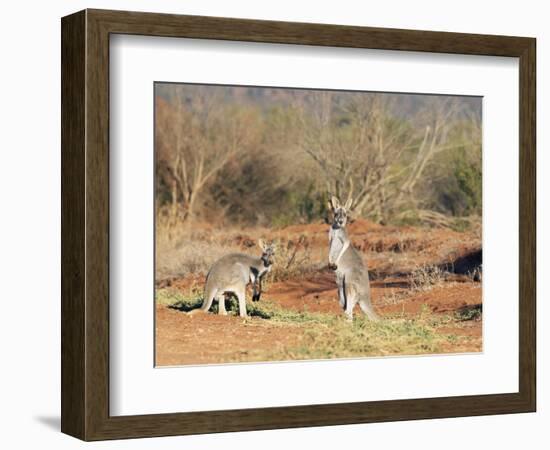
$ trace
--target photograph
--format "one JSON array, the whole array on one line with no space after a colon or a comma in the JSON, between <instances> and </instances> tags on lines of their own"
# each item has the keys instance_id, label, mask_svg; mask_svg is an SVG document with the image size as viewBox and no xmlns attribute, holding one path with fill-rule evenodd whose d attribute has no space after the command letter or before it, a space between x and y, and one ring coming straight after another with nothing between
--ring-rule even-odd
<instances>
[{"instance_id":1,"label":"photograph","mask_svg":"<svg viewBox=\"0 0 550 450\"><path fill-rule=\"evenodd\" d=\"M155 184L155 367L256 362L274 362L352 358L475 353L482 351L482 97L408 93L351 91L258 86L241 86L154 82Z\"/></svg>"}]
</instances>

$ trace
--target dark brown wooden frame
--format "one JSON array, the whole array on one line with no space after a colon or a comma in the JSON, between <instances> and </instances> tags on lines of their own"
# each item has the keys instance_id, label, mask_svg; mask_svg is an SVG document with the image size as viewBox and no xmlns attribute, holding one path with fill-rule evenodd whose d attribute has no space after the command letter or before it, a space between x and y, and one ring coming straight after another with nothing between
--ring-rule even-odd
<instances>
[{"instance_id":1,"label":"dark brown wooden frame","mask_svg":"<svg viewBox=\"0 0 550 450\"><path fill-rule=\"evenodd\" d=\"M85 440L93 440L206 433L375 422L525 412L536 411L536 193L536 132L535 109L536 40L532 38L281 22L99 10L86 10L62 18L62 370L62 406L61 427L63 432ZM519 295L519 393L283 407L238 410L113 417L109 415L109 68L109 35L127 34L360 48L515 57L519 58L520 100L518 107L520 123L519 157L520 161L519 216L520 220Z\"/></svg>"}]
</instances>

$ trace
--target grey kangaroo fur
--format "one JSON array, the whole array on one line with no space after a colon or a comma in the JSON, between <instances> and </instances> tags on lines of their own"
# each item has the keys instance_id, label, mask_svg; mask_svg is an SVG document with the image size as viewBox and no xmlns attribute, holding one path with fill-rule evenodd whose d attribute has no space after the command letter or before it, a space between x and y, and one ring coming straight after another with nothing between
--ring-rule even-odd
<instances>
[{"instance_id":1,"label":"grey kangaroo fur","mask_svg":"<svg viewBox=\"0 0 550 450\"><path fill-rule=\"evenodd\" d=\"M348 319L353 321L353 310L357 302L365 315L371 320L379 320L379 316L375 312L372 305L368 270L360 254L352 245L346 230L350 207L352 203L350 198L343 207L334 195L328 203L333 213L333 219L329 233L329 268L335 270L339 301Z\"/></svg>"},{"instance_id":2,"label":"grey kangaroo fur","mask_svg":"<svg viewBox=\"0 0 550 450\"><path fill-rule=\"evenodd\" d=\"M225 295L232 293L237 296L239 304L239 313L241 317L247 317L245 295L247 286L249 282L253 284L253 301L259 301L261 294L261 285L262 279L271 269L275 248L273 244L266 244L261 238L258 243L263 253L260 257L253 257L245 254L235 253L226 255L215 262L208 273L205 284L203 305L199 308L189 312L189 314L206 313L210 308L215 298L219 303L219 314L227 315L225 304Z\"/></svg>"}]
</instances>

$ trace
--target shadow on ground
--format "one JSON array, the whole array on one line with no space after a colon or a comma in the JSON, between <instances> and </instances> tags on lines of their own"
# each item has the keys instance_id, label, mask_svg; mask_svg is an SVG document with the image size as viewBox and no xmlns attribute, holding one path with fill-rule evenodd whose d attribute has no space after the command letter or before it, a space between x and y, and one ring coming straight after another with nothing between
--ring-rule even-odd
<instances>
[{"instance_id":1,"label":"shadow on ground","mask_svg":"<svg viewBox=\"0 0 550 450\"><path fill-rule=\"evenodd\" d=\"M193 310L198 309L202 306L203 299L198 299L193 302L179 302L168 306L168 308L187 313ZM257 307L254 304L250 305L247 304L247 312L249 316L264 319L271 319L272 314ZM238 301L232 296L226 300L226 308L229 314L238 314ZM209 311L214 314L218 314L218 305L215 301Z\"/></svg>"},{"instance_id":2,"label":"shadow on ground","mask_svg":"<svg viewBox=\"0 0 550 450\"><path fill-rule=\"evenodd\" d=\"M60 416L38 416L34 417L34 419L46 427L51 429L55 431L60 431L61 429L61 421Z\"/></svg>"}]
</instances>

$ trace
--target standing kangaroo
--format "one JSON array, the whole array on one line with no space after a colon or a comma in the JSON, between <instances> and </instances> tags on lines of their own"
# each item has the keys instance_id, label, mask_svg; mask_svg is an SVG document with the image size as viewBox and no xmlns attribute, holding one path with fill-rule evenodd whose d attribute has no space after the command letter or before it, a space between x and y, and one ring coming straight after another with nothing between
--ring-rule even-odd
<instances>
[{"instance_id":1,"label":"standing kangaroo","mask_svg":"<svg viewBox=\"0 0 550 450\"><path fill-rule=\"evenodd\" d=\"M215 298L219 302L219 314L227 315L225 304L225 295L231 293L237 296L239 304L239 313L241 317L247 317L245 295L247 283L251 282L253 286L253 301L259 301L261 294L261 282L264 275L270 271L273 261L275 250L273 243L268 245L260 239L258 243L263 252L259 258L237 253L229 254L221 258L211 267L206 279L203 304L200 308L190 311L189 314L206 313L210 308Z\"/></svg>"},{"instance_id":2,"label":"standing kangaroo","mask_svg":"<svg viewBox=\"0 0 550 450\"><path fill-rule=\"evenodd\" d=\"M379 319L372 306L368 271L359 252L351 244L346 228L350 208L352 202L350 198L343 207L334 195L328 204L333 213L333 221L329 233L329 268L335 270L339 301L349 320L353 320L353 309L357 303L370 320L375 320Z\"/></svg>"}]
</instances>

